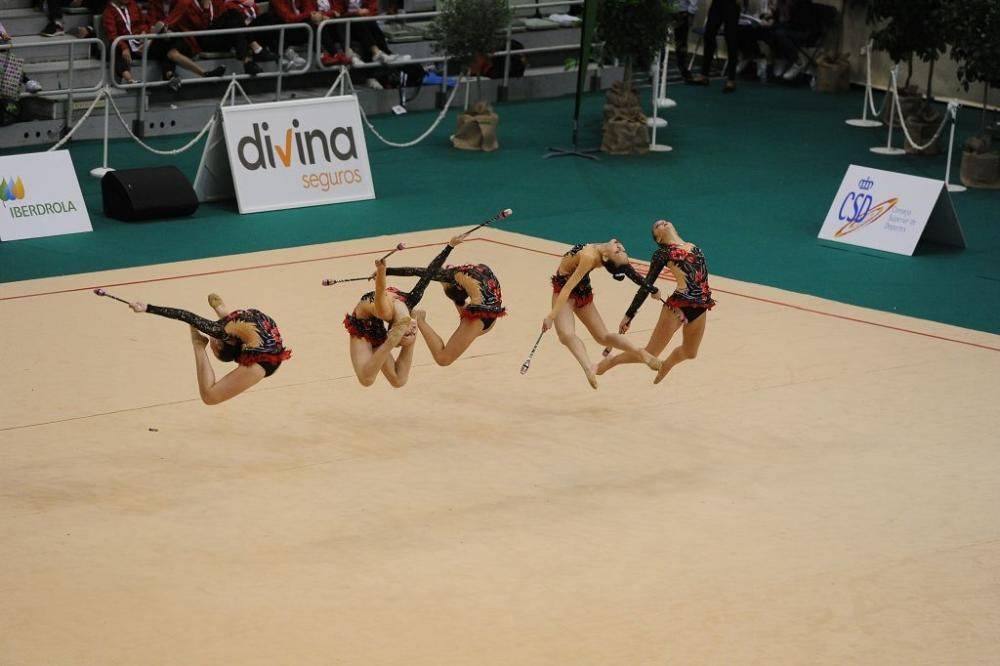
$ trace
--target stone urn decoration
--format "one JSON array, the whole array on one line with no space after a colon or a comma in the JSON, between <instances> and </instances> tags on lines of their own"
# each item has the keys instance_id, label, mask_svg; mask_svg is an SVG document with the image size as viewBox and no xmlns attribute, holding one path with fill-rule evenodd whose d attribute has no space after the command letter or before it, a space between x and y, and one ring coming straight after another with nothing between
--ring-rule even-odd
<instances>
[{"instance_id":1,"label":"stone urn decoration","mask_svg":"<svg viewBox=\"0 0 1000 666\"><path fill-rule=\"evenodd\" d=\"M452 145L456 148L464 150L478 150L490 152L498 149L497 131L499 119L492 107L484 101L478 101L467 110L458 114L456 130L451 137Z\"/></svg>"},{"instance_id":2,"label":"stone urn decoration","mask_svg":"<svg viewBox=\"0 0 1000 666\"><path fill-rule=\"evenodd\" d=\"M646 154L649 150L650 140L646 117L643 112L637 92L632 86L620 81L612 84L607 93L604 109L604 124L601 148L603 152L620 155L631 154Z\"/></svg>"},{"instance_id":3,"label":"stone urn decoration","mask_svg":"<svg viewBox=\"0 0 1000 666\"><path fill-rule=\"evenodd\" d=\"M816 82L815 91L820 92L846 92L850 90L850 63L848 54L832 53L824 52L817 60Z\"/></svg>"},{"instance_id":4,"label":"stone urn decoration","mask_svg":"<svg viewBox=\"0 0 1000 666\"><path fill-rule=\"evenodd\" d=\"M1000 151L994 150L993 139L988 133L968 139L963 146L960 179L964 186L976 188L1000 189Z\"/></svg>"}]
</instances>

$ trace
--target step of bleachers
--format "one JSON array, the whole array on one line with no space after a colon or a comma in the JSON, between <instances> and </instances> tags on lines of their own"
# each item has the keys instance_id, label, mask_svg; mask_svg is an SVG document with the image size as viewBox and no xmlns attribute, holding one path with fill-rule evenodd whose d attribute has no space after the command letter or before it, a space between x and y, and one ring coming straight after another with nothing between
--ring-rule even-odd
<instances>
[{"instance_id":1,"label":"step of bleachers","mask_svg":"<svg viewBox=\"0 0 1000 666\"><path fill-rule=\"evenodd\" d=\"M87 58L89 53L90 44L80 43L77 37L69 35L48 38L36 34L15 37L15 51L18 57L22 58L28 63L57 61L68 62L71 52L74 59Z\"/></svg>"},{"instance_id":2,"label":"step of bleachers","mask_svg":"<svg viewBox=\"0 0 1000 666\"><path fill-rule=\"evenodd\" d=\"M68 61L53 61L51 62L43 62L25 63L24 72L31 78L39 82L47 92L66 89L69 85L69 66ZM78 58L73 61L73 88L97 85L101 80L102 70L100 61L88 58Z\"/></svg>"},{"instance_id":3,"label":"step of bleachers","mask_svg":"<svg viewBox=\"0 0 1000 666\"><path fill-rule=\"evenodd\" d=\"M24 8L6 9L0 10L0 21L14 38L15 48L21 36L37 35L44 29L48 22L47 16L39 10L28 7ZM92 14L66 11L63 20L65 30L69 32L82 25L92 25Z\"/></svg>"}]
</instances>

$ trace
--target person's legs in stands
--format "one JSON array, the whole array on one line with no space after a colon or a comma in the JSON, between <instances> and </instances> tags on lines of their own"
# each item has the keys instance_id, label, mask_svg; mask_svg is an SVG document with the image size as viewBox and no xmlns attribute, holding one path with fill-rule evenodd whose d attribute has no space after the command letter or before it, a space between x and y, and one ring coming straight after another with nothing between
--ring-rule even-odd
<instances>
[{"instance_id":1,"label":"person's legs in stands","mask_svg":"<svg viewBox=\"0 0 1000 666\"><path fill-rule=\"evenodd\" d=\"M688 35L690 27L691 15L684 11L680 11L674 15L674 37L675 53L679 71L683 79L688 82L691 78L691 74L688 65Z\"/></svg>"},{"instance_id":2,"label":"person's legs in stands","mask_svg":"<svg viewBox=\"0 0 1000 666\"><path fill-rule=\"evenodd\" d=\"M65 4L65 0L46 0L48 23L44 29L39 34L45 37L54 37L64 35L63 20L63 9Z\"/></svg>"},{"instance_id":3,"label":"person's legs in stands","mask_svg":"<svg viewBox=\"0 0 1000 666\"><path fill-rule=\"evenodd\" d=\"M735 90L735 78L737 61L739 53L739 4L734 0L724 0L723 5L723 19L727 52L727 63L725 71L726 81L722 92L731 92ZM718 4L721 0L714 0L713 5Z\"/></svg>"}]
</instances>

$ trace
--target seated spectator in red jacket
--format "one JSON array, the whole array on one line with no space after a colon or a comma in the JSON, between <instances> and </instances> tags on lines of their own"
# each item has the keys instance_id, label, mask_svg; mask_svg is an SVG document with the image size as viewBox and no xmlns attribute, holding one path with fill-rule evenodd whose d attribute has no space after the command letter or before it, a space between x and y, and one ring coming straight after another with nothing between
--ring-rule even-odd
<instances>
[{"instance_id":1,"label":"seated spectator in red jacket","mask_svg":"<svg viewBox=\"0 0 1000 666\"><path fill-rule=\"evenodd\" d=\"M322 64L326 66L351 65L351 60L344 50L345 34L345 26L341 24L332 24L322 31L322 52L320 58ZM310 20L313 25L317 25L325 20L342 17L336 0L315 0L316 8L315 12L311 15Z\"/></svg>"},{"instance_id":2,"label":"seated spectator in red jacket","mask_svg":"<svg viewBox=\"0 0 1000 666\"><path fill-rule=\"evenodd\" d=\"M243 28L256 23L259 17L256 6L252 0L241 2L237 0L176 0L176 4L163 22L167 29L173 31L188 31ZM262 71L258 62L277 60L272 52L257 41L249 39L246 33L235 33L185 38L189 51L194 54L204 51L235 51L236 57L243 62L245 72L253 76Z\"/></svg>"},{"instance_id":3,"label":"seated spectator in red jacket","mask_svg":"<svg viewBox=\"0 0 1000 666\"><path fill-rule=\"evenodd\" d=\"M363 22L352 22L350 26L350 34L351 42L360 44L360 60L349 48L347 52L354 64L373 62L388 64L400 59L397 55L392 54L387 45L384 34L375 20ZM341 16L354 17L361 17L374 16L378 14L378 0L330 0L337 3L336 9Z\"/></svg>"},{"instance_id":4,"label":"seated spectator in red jacket","mask_svg":"<svg viewBox=\"0 0 1000 666\"><path fill-rule=\"evenodd\" d=\"M165 39L168 49L167 54L170 60L203 77L219 77L225 73L225 66L218 66L207 72L190 58L196 53L188 41L180 39ZM147 20L150 25L150 32L157 34L169 31L168 20L175 8L180 4L180 0L150 0L146 7ZM173 71L168 72L164 70L164 78L173 81ZM171 51L178 52L174 57L170 57Z\"/></svg>"},{"instance_id":5,"label":"seated spectator in red jacket","mask_svg":"<svg viewBox=\"0 0 1000 666\"><path fill-rule=\"evenodd\" d=\"M115 62L115 74L124 81L130 83L137 82L132 72L133 61L142 58L142 50L145 45L147 58L158 63L169 86L175 91L181 86L181 79L175 74L175 64L203 76L217 76L221 74L217 69L210 72L206 72L178 49L184 46L179 40L168 39L154 40L124 40L119 43L119 52ZM110 0L102 15L102 25L105 38L110 45L116 38L125 35L138 35L150 32L150 27L145 17L134 0Z\"/></svg>"},{"instance_id":6,"label":"seated spectator in red jacket","mask_svg":"<svg viewBox=\"0 0 1000 666\"><path fill-rule=\"evenodd\" d=\"M315 0L271 0L270 11L281 24L303 24L310 25L315 32L317 27L326 17L318 11ZM285 43L289 45L284 54L286 67L300 69L306 67L306 62L290 45L300 45L308 42L308 36L306 32L301 30L294 30L285 32ZM332 45L336 42L335 33L329 29L325 29L323 33L324 51L328 50L326 44Z\"/></svg>"}]
</instances>

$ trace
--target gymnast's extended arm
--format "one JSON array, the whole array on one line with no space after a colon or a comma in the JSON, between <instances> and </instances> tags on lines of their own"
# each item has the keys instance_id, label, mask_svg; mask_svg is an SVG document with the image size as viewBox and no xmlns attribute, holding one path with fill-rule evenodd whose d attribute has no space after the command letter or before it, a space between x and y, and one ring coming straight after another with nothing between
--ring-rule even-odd
<instances>
[{"instance_id":1,"label":"gymnast's extended arm","mask_svg":"<svg viewBox=\"0 0 1000 666\"><path fill-rule=\"evenodd\" d=\"M657 250L651 259L650 266L644 281L638 282L639 288L634 298L625 315L626 319L630 321L635 317L642 304L649 294L656 294L660 291L653 285L667 263L667 254L661 250ZM638 277L633 268L629 276L635 283L637 281L632 276Z\"/></svg>"}]
</instances>

